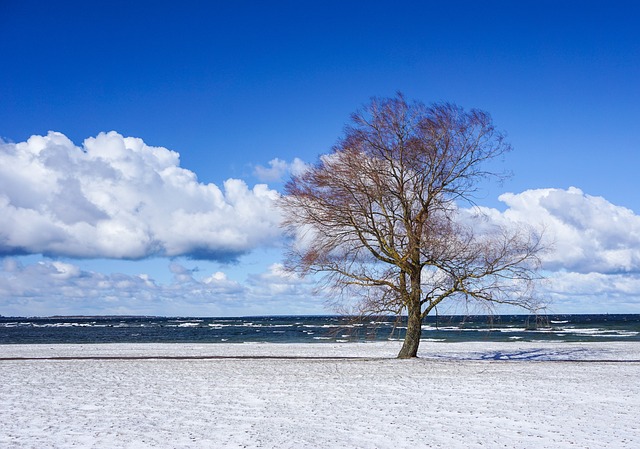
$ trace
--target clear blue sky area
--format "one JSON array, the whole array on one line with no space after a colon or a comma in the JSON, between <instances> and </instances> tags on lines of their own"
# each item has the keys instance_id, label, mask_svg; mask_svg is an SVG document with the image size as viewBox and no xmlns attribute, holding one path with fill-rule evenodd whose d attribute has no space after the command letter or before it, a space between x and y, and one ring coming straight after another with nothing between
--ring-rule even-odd
<instances>
[{"instance_id":1,"label":"clear blue sky area","mask_svg":"<svg viewBox=\"0 0 640 449\"><path fill-rule=\"evenodd\" d=\"M142 139L148 145L168 148L180 154L180 165L196 174L199 182L221 185L229 178L243 179L250 188L262 181L254 170L272 160L312 162L338 140L350 114L374 96L389 97L401 90L408 98L426 102L445 101L490 112L498 128L505 130L514 149L503 165L515 175L502 186L487 187L483 205L504 210L499 194L539 189L581 189L584 198L601 197L608 205L628 209L629 233L640 232L637 171L640 166L640 4L633 1L366 1L268 1L60 1L0 0L0 138L10 144L24 142L31 136L57 130L81 148L85 139L109 131ZM229 266L213 261L199 263L201 277L220 270L241 286L249 286L261 270L282 260L277 248L255 245L238 264ZM36 249L18 257L5 248L5 258L17 257L24 271L37 260L48 266L55 259L107 277L117 271L118 257L74 257L52 254L43 258ZM611 306L611 310L640 311L640 304L640 246L624 239L611 244L631 251L618 270L600 269L599 274L621 276L632 285L630 304ZM123 273L150 273L158 284L172 283L176 273L165 268L177 260L189 266L188 252L184 259L163 257L123 263ZM248 312L324 311L316 302L308 310L290 306L295 300L253 308L245 290L227 301L239 300ZM44 300L22 307L6 298L17 293L5 285L5 310L0 287L0 314L58 311ZM174 307L161 302L146 309L122 302L117 310L176 314ZM575 295L564 292L558 310L585 311ZM114 311L100 301L91 306L76 299L65 310ZM232 314L236 309L216 303L201 314ZM281 189L281 179L267 181L271 189ZM199 310L195 305L184 309L194 314ZM572 271L555 264L553 270Z\"/></svg>"}]
</instances>

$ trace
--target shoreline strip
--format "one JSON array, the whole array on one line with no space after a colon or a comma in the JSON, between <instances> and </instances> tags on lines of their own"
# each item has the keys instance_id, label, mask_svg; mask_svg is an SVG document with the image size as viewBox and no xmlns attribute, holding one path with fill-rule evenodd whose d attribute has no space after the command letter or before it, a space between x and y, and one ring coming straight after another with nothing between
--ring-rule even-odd
<instances>
[{"instance_id":1,"label":"shoreline strip","mask_svg":"<svg viewBox=\"0 0 640 449\"><path fill-rule=\"evenodd\" d=\"M235 356L231 355L195 356L173 356L151 355L149 356L62 356L40 357L0 357L0 362L5 361L60 361L107 360L327 360L346 361L350 360L359 361L394 360L401 360L394 357L340 356L297 356L275 355L241 355ZM500 363L509 362L514 363L530 362L539 363L550 362L573 363L640 363L640 359L549 359L545 360L521 359L503 359L499 360L493 359L453 359L421 357L408 360L419 360L443 362L470 362Z\"/></svg>"}]
</instances>

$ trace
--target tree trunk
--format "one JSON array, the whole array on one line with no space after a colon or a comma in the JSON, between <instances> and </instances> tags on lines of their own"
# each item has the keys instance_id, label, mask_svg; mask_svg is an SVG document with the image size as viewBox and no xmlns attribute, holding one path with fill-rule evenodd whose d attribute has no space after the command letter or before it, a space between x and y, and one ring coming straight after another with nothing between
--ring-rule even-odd
<instances>
[{"instance_id":1,"label":"tree trunk","mask_svg":"<svg viewBox=\"0 0 640 449\"><path fill-rule=\"evenodd\" d=\"M402 347L398 355L398 358L412 358L417 357L417 353L420 341L422 330L421 307L419 300L413 300L408 308L408 322L405 339Z\"/></svg>"}]
</instances>

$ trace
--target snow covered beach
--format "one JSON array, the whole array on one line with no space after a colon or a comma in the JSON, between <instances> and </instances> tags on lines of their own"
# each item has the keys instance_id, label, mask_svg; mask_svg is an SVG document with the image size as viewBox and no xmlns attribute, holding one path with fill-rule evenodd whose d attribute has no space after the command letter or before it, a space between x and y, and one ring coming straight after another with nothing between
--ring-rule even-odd
<instances>
[{"instance_id":1,"label":"snow covered beach","mask_svg":"<svg viewBox=\"0 0 640 449\"><path fill-rule=\"evenodd\" d=\"M640 344L632 342L557 343L493 342L453 343L423 342L418 360L395 360L399 342L334 344L113 344L91 345L0 345L0 448L110 447L115 448L249 447L414 448L633 448L640 447Z\"/></svg>"}]
</instances>

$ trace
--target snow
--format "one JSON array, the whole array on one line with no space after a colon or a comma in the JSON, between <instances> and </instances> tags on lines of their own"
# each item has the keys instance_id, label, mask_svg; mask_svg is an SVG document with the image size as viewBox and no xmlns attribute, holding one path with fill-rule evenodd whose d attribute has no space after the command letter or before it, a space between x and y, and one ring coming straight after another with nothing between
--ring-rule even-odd
<instances>
[{"instance_id":1,"label":"snow","mask_svg":"<svg viewBox=\"0 0 640 449\"><path fill-rule=\"evenodd\" d=\"M0 345L0 448L237 448L428 448L640 448L640 391L636 385L640 374L640 342L575 343L529 342L498 342L461 343L423 342L419 360L395 360L399 342L331 344L136 344L74 345Z\"/></svg>"}]
</instances>

